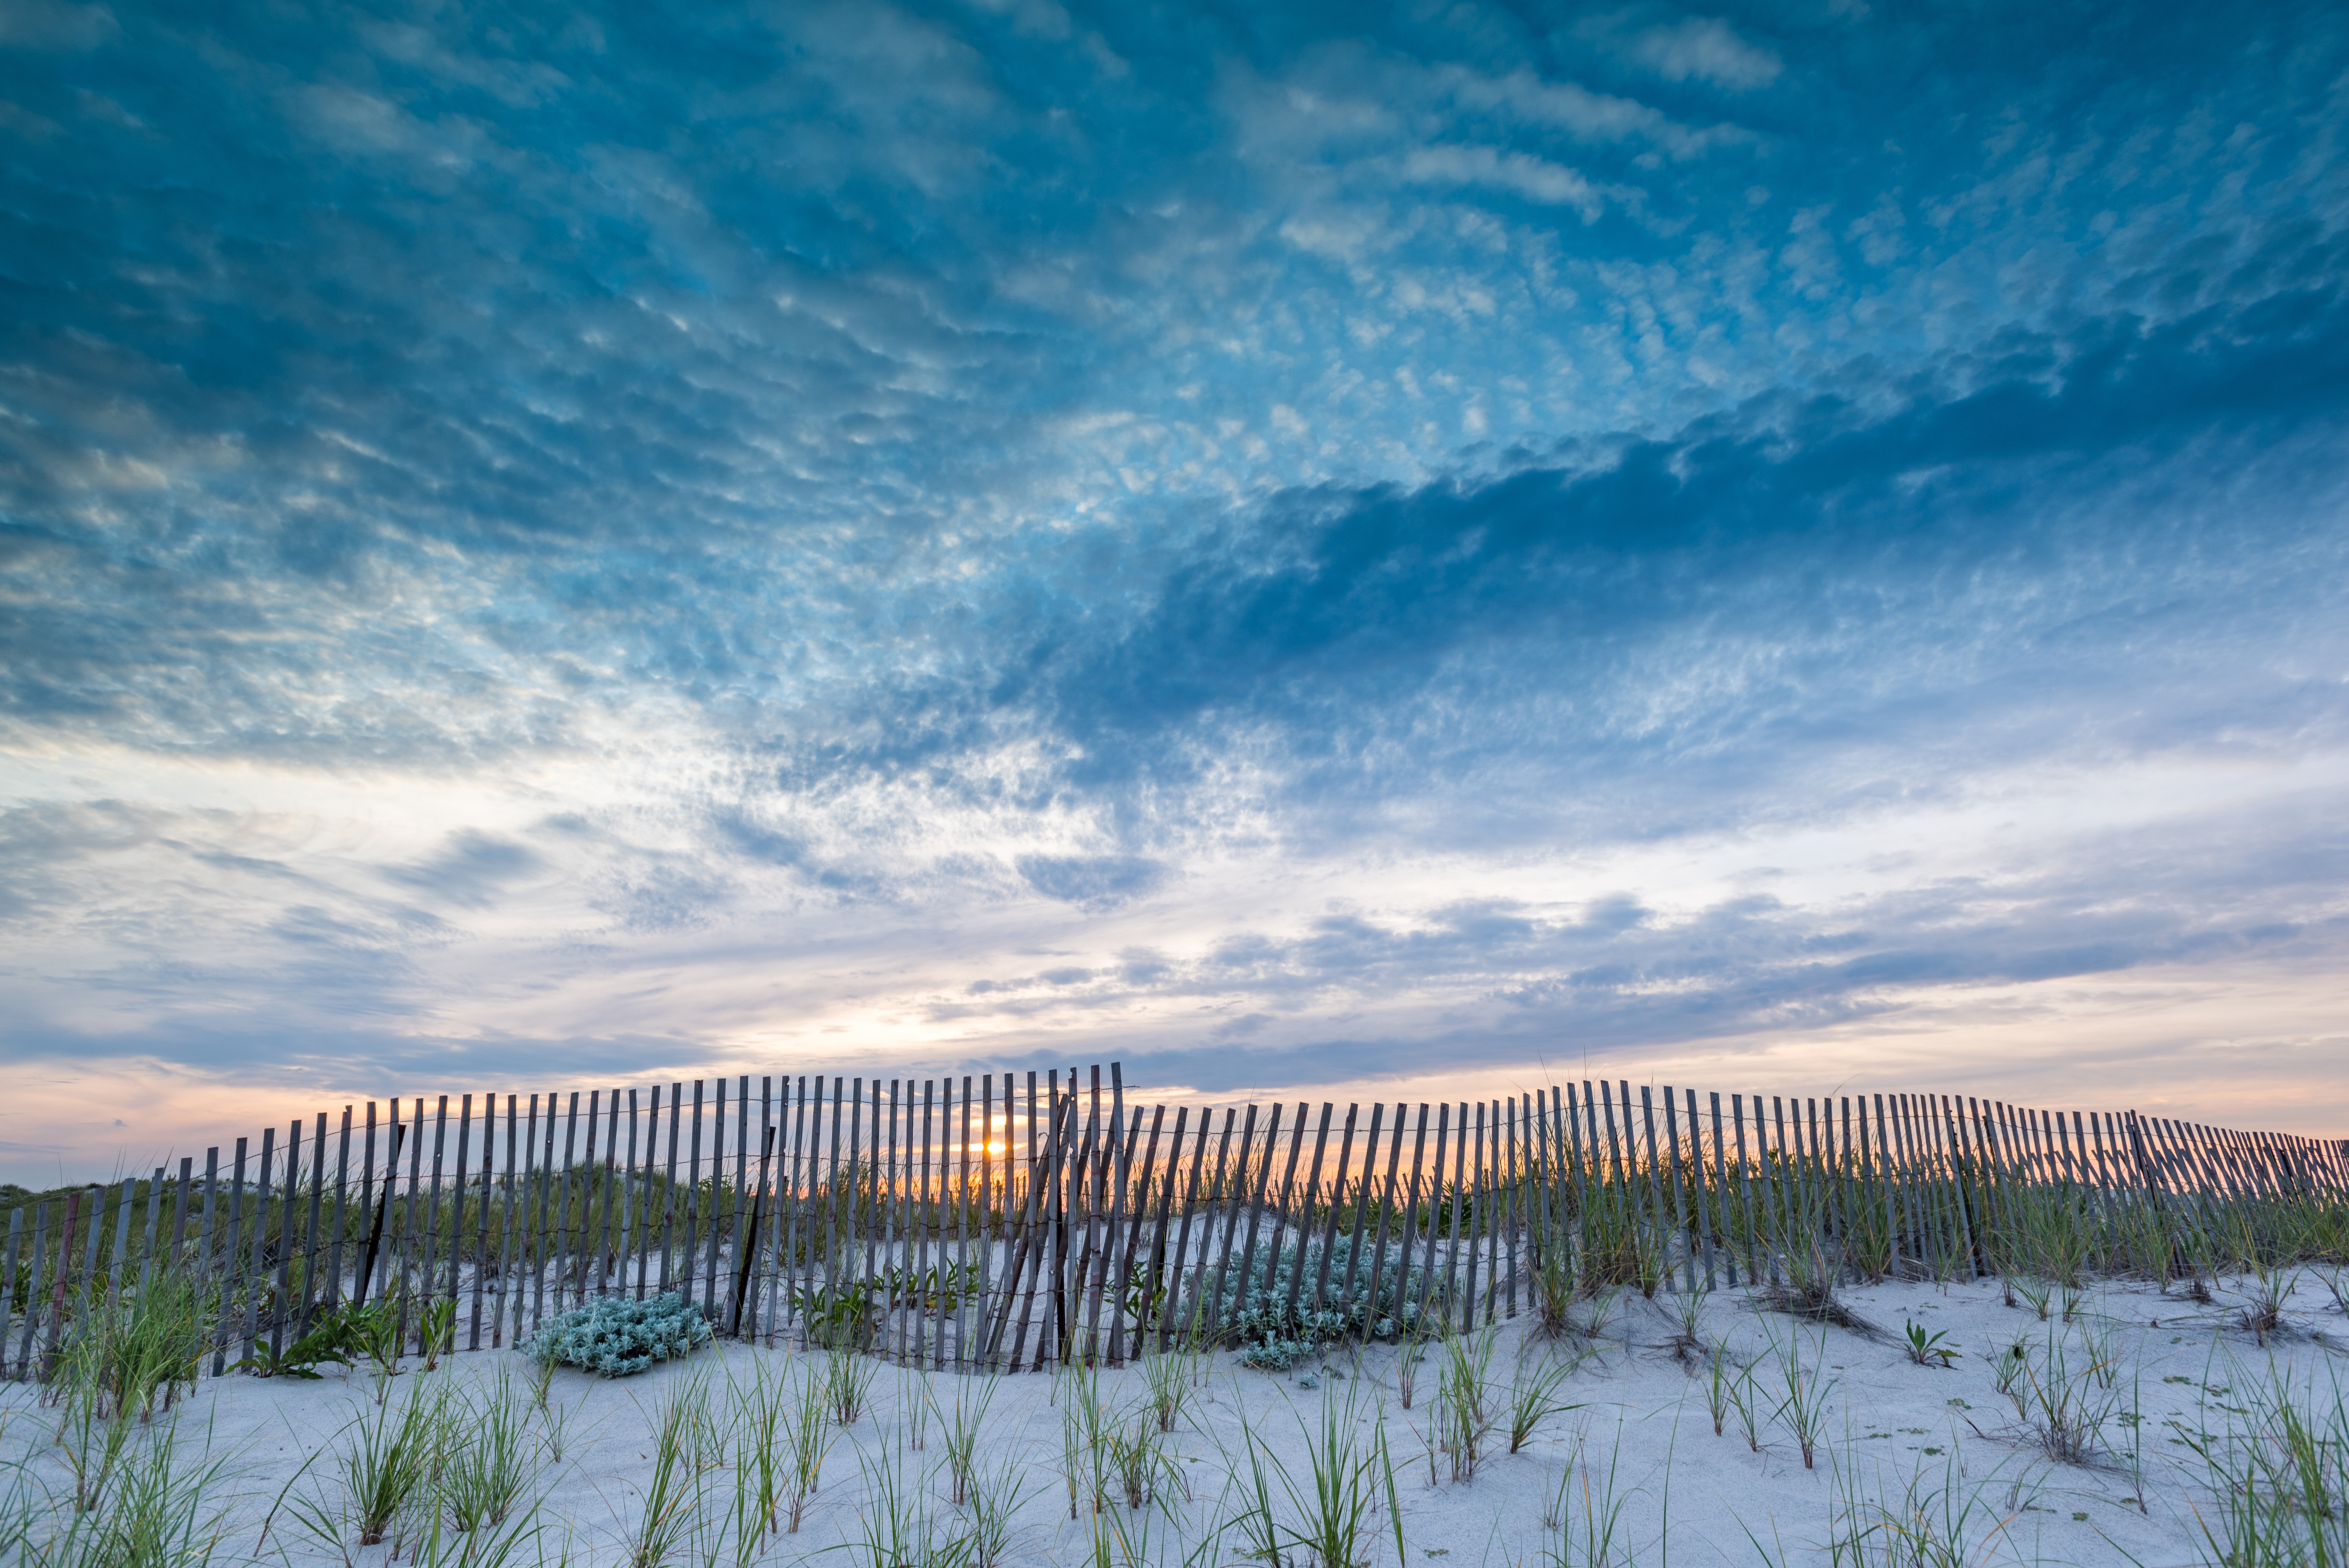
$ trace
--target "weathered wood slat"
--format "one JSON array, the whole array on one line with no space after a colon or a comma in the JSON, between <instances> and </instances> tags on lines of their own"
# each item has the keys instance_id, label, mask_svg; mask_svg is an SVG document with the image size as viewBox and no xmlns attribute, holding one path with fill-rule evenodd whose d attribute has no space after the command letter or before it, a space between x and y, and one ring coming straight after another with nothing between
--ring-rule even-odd
<instances>
[{"instance_id":1,"label":"weathered wood slat","mask_svg":"<svg viewBox=\"0 0 2349 1568\"><path fill-rule=\"evenodd\" d=\"M981 1078L978 1232L979 1237L977 1253L978 1275L975 1302L967 1308L966 1324L975 1324L978 1330L974 1347L982 1361L986 1354L985 1330L991 1296L993 1254L1000 1238L1001 1206L997 1194L994 1161L995 1080L991 1073ZM1009 1101L1010 1078L1007 1073L1004 1081L1007 1106ZM1163 1238L1163 1223L1158 1233Z\"/></svg>"},{"instance_id":2,"label":"weathered wood slat","mask_svg":"<svg viewBox=\"0 0 2349 1568\"><path fill-rule=\"evenodd\" d=\"M525 1235L523 1252L527 1260L527 1291L516 1290L514 1331L517 1340L535 1332L543 1318L545 1274L548 1263L546 1241L551 1195L551 1171L555 1119L554 1093L546 1094L543 1130L541 1126L541 1095L532 1094L525 1130L524 1207ZM664 1258L663 1283L666 1287L667 1269Z\"/></svg>"},{"instance_id":3,"label":"weathered wood slat","mask_svg":"<svg viewBox=\"0 0 2349 1568\"><path fill-rule=\"evenodd\" d=\"M10 1211L5 1256L0 1256L0 1380L21 1376L18 1365L7 1356L6 1333L14 1312L20 1309L25 1312L29 1326L34 1297L30 1295L22 1302L13 1301L11 1294L17 1274L19 1251L23 1234L26 1206L20 1205Z\"/></svg>"},{"instance_id":4,"label":"weathered wood slat","mask_svg":"<svg viewBox=\"0 0 2349 1568\"><path fill-rule=\"evenodd\" d=\"M966 1368L969 1364L968 1327L970 1283L977 1274L971 1253L973 1217L972 1211L971 1126L973 1078L966 1075L962 1079L957 1164L957 1187L955 1217L957 1262L961 1275L956 1297L957 1318L954 1365Z\"/></svg>"},{"instance_id":5,"label":"weathered wood slat","mask_svg":"<svg viewBox=\"0 0 2349 1568\"><path fill-rule=\"evenodd\" d=\"M223 1286L220 1320L215 1338L212 1369L214 1377L223 1373L243 1279L243 1252L240 1244L243 1230L243 1207L248 1151L248 1140L241 1138L235 1142L230 1198L222 1264L217 1272ZM65 1248L61 1244L57 1289L64 1288Z\"/></svg>"},{"instance_id":6,"label":"weathered wood slat","mask_svg":"<svg viewBox=\"0 0 2349 1568\"><path fill-rule=\"evenodd\" d=\"M1149 1319L1136 1327L1135 1354L1148 1355L1154 1337L1163 1349L1168 1322L1174 1309L1178 1294L1165 1280L1168 1228L1174 1219L1174 1192L1184 1171L1183 1146L1191 1108L1178 1107L1169 1145L1169 1156L1160 1184L1159 1202L1148 1234L1148 1253L1143 1274L1143 1299L1150 1308ZM1163 1116L1163 1106L1154 1112L1152 1148L1154 1154L1157 1137L1157 1117ZM1194 1183L1198 1161L1190 1162Z\"/></svg>"},{"instance_id":7,"label":"weathered wood slat","mask_svg":"<svg viewBox=\"0 0 2349 1568\"><path fill-rule=\"evenodd\" d=\"M1302 1293L1305 1267L1305 1250L1311 1227L1312 1209L1319 1196L1319 1182L1334 1108L1330 1102L1322 1103L1314 1141L1314 1153L1299 1209L1291 1215L1289 1182L1285 1179L1281 1204L1283 1239L1288 1241L1294 1257L1284 1308L1288 1322L1295 1322ZM1289 1170L1293 1173L1302 1141L1292 1152ZM1300 1132L1306 1108L1299 1106Z\"/></svg>"},{"instance_id":8,"label":"weathered wood slat","mask_svg":"<svg viewBox=\"0 0 2349 1568\"><path fill-rule=\"evenodd\" d=\"M1674 1234L1682 1241L1683 1289L1694 1291L1697 1250L1691 1226L1691 1204L1683 1179L1682 1161L1674 1090L1669 1084L1662 1087L1665 1140L1664 1160L1669 1183ZM1642 1086L1643 1109L1647 1103L1649 1089ZM1651 1109L1647 1114L1652 1132L1653 1118ZM1669 1280L1670 1265L1667 1258L1666 1274Z\"/></svg>"},{"instance_id":9,"label":"weathered wood slat","mask_svg":"<svg viewBox=\"0 0 2349 1568\"><path fill-rule=\"evenodd\" d=\"M34 1377L33 1354L36 1326L40 1320L40 1310L47 1258L46 1234L48 1203L37 1202L32 1205L34 1214L26 1295L23 1305L23 1322L16 1360L16 1377Z\"/></svg>"},{"instance_id":10,"label":"weathered wood slat","mask_svg":"<svg viewBox=\"0 0 2349 1568\"><path fill-rule=\"evenodd\" d=\"M1392 1206L1404 1131L1405 1103L1397 1102L1385 1174L1381 1187L1378 1219L1373 1244L1367 1329L1375 1331L1385 1260L1386 1243L1391 1232ZM1402 1280L1397 1279L1397 1301L1401 1302ZM1375 1155L1375 1113L1371 1146ZM1407 1259L1407 1246L1402 1255Z\"/></svg>"},{"instance_id":11,"label":"weathered wood slat","mask_svg":"<svg viewBox=\"0 0 2349 1568\"><path fill-rule=\"evenodd\" d=\"M1355 1182L1355 1206L1349 1231L1348 1264L1340 1284L1340 1299L1351 1305L1364 1246L1370 1194L1372 1189L1384 1104L1374 1101L1370 1125L1365 1135L1363 1170ZM1350 1105L1345 1147L1341 1151L1340 1170L1347 1170L1352 1140L1355 1108Z\"/></svg>"},{"instance_id":12,"label":"weathered wood slat","mask_svg":"<svg viewBox=\"0 0 2349 1568\"><path fill-rule=\"evenodd\" d=\"M1721 1097L1718 1091L1708 1091L1713 1145L1713 1181L1715 1212L1722 1214L1724 1230L1729 1224L1730 1205L1734 1202L1735 1187L1730 1167L1729 1147L1725 1133ZM1723 1282L1733 1289L1739 1284L1737 1251L1725 1243L1720 1249Z\"/></svg>"},{"instance_id":13,"label":"weathered wood slat","mask_svg":"<svg viewBox=\"0 0 2349 1568\"><path fill-rule=\"evenodd\" d=\"M429 1329L440 1284L438 1265L440 1239L440 1201L445 1170L448 1098L445 1094L438 1097L429 1191L425 1200L425 1219L420 1233L419 1269L421 1285L418 1315L416 1350L419 1355L426 1354Z\"/></svg>"},{"instance_id":14,"label":"weathered wood slat","mask_svg":"<svg viewBox=\"0 0 2349 1568\"><path fill-rule=\"evenodd\" d=\"M1245 1206L1247 1229L1242 1253L1237 1293L1234 1299L1245 1309L1249 1284L1254 1276L1253 1264L1263 1202L1277 1153L1283 1104L1276 1102L1272 1109L1250 1198Z\"/></svg>"},{"instance_id":15,"label":"weathered wood slat","mask_svg":"<svg viewBox=\"0 0 2349 1568\"><path fill-rule=\"evenodd\" d=\"M1001 1280L1001 1295L988 1346L988 1364L1003 1371L1017 1370L1019 1349L1007 1340L1016 1302L1021 1338L1024 1342L1029 1315L1027 1304L1032 1297L1032 1289L1023 1293L1023 1284L1030 1276L1030 1261L1036 1245L1042 1156L1037 1128L1036 1076L1030 1070L1026 1086L1025 1107L1026 1153L1020 1163L1027 1174L1027 1187L1009 1260ZM1010 1138L1007 1135L1007 1161L1009 1164Z\"/></svg>"},{"instance_id":16,"label":"weathered wood slat","mask_svg":"<svg viewBox=\"0 0 2349 1568\"><path fill-rule=\"evenodd\" d=\"M1468 1103L1461 1100L1459 1128L1452 1142L1452 1215L1444 1227L1444 1299L1459 1311L1459 1329L1468 1328L1468 1301L1459 1289L1459 1267L1461 1261L1461 1198L1468 1186ZM1439 1174L1444 1172L1443 1154L1434 1162Z\"/></svg>"},{"instance_id":17,"label":"weathered wood slat","mask_svg":"<svg viewBox=\"0 0 2349 1568\"><path fill-rule=\"evenodd\" d=\"M1128 1160L1128 1175L1121 1183L1127 1212L1119 1225L1118 1254L1111 1278L1116 1296L1112 1313L1110 1359L1112 1366L1123 1365L1130 1349L1125 1327L1129 1315L1133 1319L1133 1352L1141 1354L1154 1287L1143 1259L1144 1233L1154 1211L1147 1195L1153 1191L1157 1154L1164 1130L1164 1106L1152 1108L1150 1126L1138 1168ZM1133 1111L1137 1133L1143 1109L1137 1106Z\"/></svg>"},{"instance_id":18,"label":"weathered wood slat","mask_svg":"<svg viewBox=\"0 0 2349 1568\"><path fill-rule=\"evenodd\" d=\"M1239 1221L1239 1206L1233 1202L1232 1194L1245 1185L1253 1143L1257 1109L1252 1104L1247 1107L1237 1160L1226 1181L1225 1153L1229 1145L1233 1113L1227 1109L1223 1140L1219 1147L1216 1181L1211 1194L1211 1211L1222 1212L1219 1240L1212 1229L1209 1239L1216 1248L1216 1262L1204 1315L1197 1315L1209 1333L1219 1335L1225 1331L1222 1305L1229 1260Z\"/></svg>"},{"instance_id":19,"label":"weathered wood slat","mask_svg":"<svg viewBox=\"0 0 2349 1568\"><path fill-rule=\"evenodd\" d=\"M1705 1290L1717 1289L1718 1282L1708 1177L1710 1167L1704 1154L1704 1140L1694 1089L1684 1089L1686 1123L1689 1130L1689 1185L1695 1211L1698 1246L1702 1257Z\"/></svg>"}]
</instances>

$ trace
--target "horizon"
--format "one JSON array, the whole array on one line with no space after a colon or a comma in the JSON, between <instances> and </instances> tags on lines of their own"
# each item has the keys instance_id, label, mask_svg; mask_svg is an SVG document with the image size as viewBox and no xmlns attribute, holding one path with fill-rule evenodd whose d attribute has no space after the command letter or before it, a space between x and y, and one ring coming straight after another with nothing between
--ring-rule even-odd
<instances>
[{"instance_id":1,"label":"horizon","mask_svg":"<svg viewBox=\"0 0 2349 1568\"><path fill-rule=\"evenodd\" d=\"M8 562L0 739L0 1181L121 1174L354 1100L804 1072L917 1078L1123 1060L1134 1092L1209 1102L1465 1099L1595 1076L1732 1093L1942 1092L2314 1136L2349 1136L2349 614L2348 17L2309 4L2245 13L2013 3L1898 16L1859 0L1610 10L815 5L669 16L496 6L233 15L38 0L3 15L0 534Z\"/></svg>"}]
</instances>

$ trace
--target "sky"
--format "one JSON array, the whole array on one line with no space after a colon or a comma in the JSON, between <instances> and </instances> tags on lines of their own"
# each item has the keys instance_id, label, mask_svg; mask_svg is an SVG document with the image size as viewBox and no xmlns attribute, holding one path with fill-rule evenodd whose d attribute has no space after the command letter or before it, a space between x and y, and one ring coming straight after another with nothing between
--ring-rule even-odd
<instances>
[{"instance_id":1,"label":"sky","mask_svg":"<svg viewBox=\"0 0 2349 1568\"><path fill-rule=\"evenodd\" d=\"M0 42L0 1179L47 1182L138 1168L356 1098L637 1085L717 1073L1013 1071L1118 1059L1131 1085L1168 1097L1454 1098L1596 1075L1725 1091L1942 1091L2349 1136L2349 15L2303 4L1250 5L173 5L6 0Z\"/></svg>"}]
</instances>

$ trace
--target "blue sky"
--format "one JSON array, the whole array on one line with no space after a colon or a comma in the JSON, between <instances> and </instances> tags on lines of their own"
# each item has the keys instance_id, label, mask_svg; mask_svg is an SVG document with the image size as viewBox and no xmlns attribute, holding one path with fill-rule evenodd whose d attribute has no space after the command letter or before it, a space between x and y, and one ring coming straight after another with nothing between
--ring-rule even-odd
<instances>
[{"instance_id":1,"label":"blue sky","mask_svg":"<svg viewBox=\"0 0 2349 1568\"><path fill-rule=\"evenodd\" d=\"M21 0L0 15L0 1170L132 1160L327 1098L738 1070L968 1070L1121 1057L1145 1085L1220 1097L1305 1087L1383 1097L1597 1071L1719 1087L1947 1088L2344 1131L2345 456L2349 454L2349 23L2328 6L1276 6L177 7Z\"/></svg>"}]
</instances>

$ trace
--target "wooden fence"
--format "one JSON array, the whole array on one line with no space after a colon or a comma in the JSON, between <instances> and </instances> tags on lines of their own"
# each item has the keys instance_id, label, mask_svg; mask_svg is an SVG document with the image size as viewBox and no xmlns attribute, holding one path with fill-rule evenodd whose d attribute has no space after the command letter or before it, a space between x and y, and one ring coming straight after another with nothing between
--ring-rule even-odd
<instances>
[{"instance_id":1,"label":"wooden fence","mask_svg":"<svg viewBox=\"0 0 2349 1568\"><path fill-rule=\"evenodd\" d=\"M1495 1320L1578 1291L1685 1291L1791 1280L2138 1271L2170 1278L2259 1257L2338 1256L2349 1212L2349 1143L2199 1127L2129 1112L2053 1112L1950 1095L1839 1096L1800 1100L1599 1082L1473 1103L1205 1109L1130 1105L1116 1065L1107 1072L914 1081L769 1076L580 1093L391 1099L206 1151L204 1162L22 1205L10 1212L0 1282L0 1376L41 1376L88 1303L119 1299L169 1269L201 1282L216 1321L207 1367L212 1374L294 1342L326 1313L370 1303L396 1315L406 1346L467 1350L517 1343L554 1315L601 1299L678 1293L742 1339L847 1344L930 1367L1030 1368L1084 1357L1115 1363L1185 1333L1236 1342L1420 1333Z\"/></svg>"}]
</instances>

